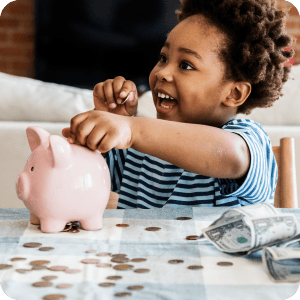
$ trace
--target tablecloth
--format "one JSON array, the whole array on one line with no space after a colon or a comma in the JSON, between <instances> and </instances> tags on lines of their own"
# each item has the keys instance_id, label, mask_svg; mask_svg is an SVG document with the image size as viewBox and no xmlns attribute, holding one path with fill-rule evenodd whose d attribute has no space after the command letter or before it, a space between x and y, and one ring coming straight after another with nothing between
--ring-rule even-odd
<instances>
[{"instance_id":1,"label":"tablecloth","mask_svg":"<svg viewBox=\"0 0 300 300\"><path fill-rule=\"evenodd\" d=\"M189 300L193 299L210 300L226 299L261 300L279 300L291 298L298 289L299 284L283 283L275 283L271 281L262 264L261 251L245 256L224 253L218 250L208 240L186 240L187 235L201 235L201 229L207 227L228 208L208 208L193 207L195 208L106 210L103 216L103 229L95 231L87 231L82 229L77 233L62 232L56 233L44 233L39 230L37 225L30 224L28 209L0 209L0 264L13 265L10 269L0 270L0 283L3 290L10 298L18 300L31 300L42 299L47 295L64 294L65 299L80 300L117 299L122 296L134 300L160 299L165 300ZM65 266L71 269L80 269L79 273L69 274L63 271L52 271L48 269L36 270L21 274L15 269L31 269L30 261L48 260L47 268L54 266ZM111 262L112 256L96 256L104 251L113 254L126 254L132 269L124 270L116 270L112 268L119 263ZM42 281L43 276L57 276L49 287L34 287L33 283ZM24 243L35 242L42 244L42 247L54 247L52 251L41 251L37 248L25 248ZM81 261L88 258L98 259L100 263L110 263L111 267L98 267L94 264L85 264ZM294 213L300 223L300 209L278 209L282 212ZM59 284L73 284L70 288L58 288ZM160 227L159 231L147 231L147 227ZM136 269L149 269L148 273L136 273ZM100 285L107 282L114 283L114 286L104 287ZM147 261L133 262L133 258L143 258ZM120 280L110 279L109 276L122 276ZM220 262L232 263L227 266L219 266ZM128 289L133 286L140 286L140 290ZM10 261L16 257L20 257L25 260ZM180 217L192 218L187 220L176 220ZM117 224L127 224L127 227L118 227ZM86 253L87 250L95 250L95 253ZM190 269L194 265L202 267Z\"/></svg>"}]
</instances>

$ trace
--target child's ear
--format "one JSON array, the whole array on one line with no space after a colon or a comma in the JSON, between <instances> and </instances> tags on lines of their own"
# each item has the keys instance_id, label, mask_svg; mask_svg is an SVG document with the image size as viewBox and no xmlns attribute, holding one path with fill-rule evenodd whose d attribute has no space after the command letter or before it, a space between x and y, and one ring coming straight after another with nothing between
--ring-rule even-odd
<instances>
[{"instance_id":1,"label":"child's ear","mask_svg":"<svg viewBox=\"0 0 300 300\"><path fill-rule=\"evenodd\" d=\"M251 92L251 84L248 82L235 82L231 88L231 90L224 100L223 103L225 106L233 107L237 107L243 104L249 96Z\"/></svg>"}]
</instances>

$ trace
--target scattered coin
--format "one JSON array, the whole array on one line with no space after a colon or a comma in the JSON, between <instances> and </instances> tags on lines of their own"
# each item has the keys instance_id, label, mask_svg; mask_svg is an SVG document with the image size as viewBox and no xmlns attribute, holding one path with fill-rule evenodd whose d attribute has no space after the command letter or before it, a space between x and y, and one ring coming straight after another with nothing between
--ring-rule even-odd
<instances>
[{"instance_id":1,"label":"scattered coin","mask_svg":"<svg viewBox=\"0 0 300 300\"><path fill-rule=\"evenodd\" d=\"M187 217L178 217L177 220L190 220L193 218Z\"/></svg>"},{"instance_id":2,"label":"scattered coin","mask_svg":"<svg viewBox=\"0 0 300 300\"><path fill-rule=\"evenodd\" d=\"M120 264L122 265L117 265L113 267L113 269L121 271L129 270L133 268L135 266L126 264Z\"/></svg>"},{"instance_id":3,"label":"scattered coin","mask_svg":"<svg viewBox=\"0 0 300 300\"><path fill-rule=\"evenodd\" d=\"M27 272L30 272L32 270L30 269L16 269L15 271L19 273L24 274Z\"/></svg>"},{"instance_id":4,"label":"scattered coin","mask_svg":"<svg viewBox=\"0 0 300 300\"><path fill-rule=\"evenodd\" d=\"M62 231L62 232L66 232L72 229L72 225L71 224L67 224L63 230Z\"/></svg>"},{"instance_id":5,"label":"scattered coin","mask_svg":"<svg viewBox=\"0 0 300 300\"><path fill-rule=\"evenodd\" d=\"M112 280L118 280L122 279L122 276L109 276L105 279Z\"/></svg>"},{"instance_id":6,"label":"scattered coin","mask_svg":"<svg viewBox=\"0 0 300 300\"><path fill-rule=\"evenodd\" d=\"M123 227L121 228L129 227L129 225L127 224L116 224L117 227Z\"/></svg>"},{"instance_id":7,"label":"scattered coin","mask_svg":"<svg viewBox=\"0 0 300 300\"><path fill-rule=\"evenodd\" d=\"M53 247L42 247L37 250L41 251L50 251L54 249Z\"/></svg>"},{"instance_id":8,"label":"scattered coin","mask_svg":"<svg viewBox=\"0 0 300 300\"><path fill-rule=\"evenodd\" d=\"M56 288L70 288L74 286L71 284L64 283L56 285Z\"/></svg>"},{"instance_id":9,"label":"scattered coin","mask_svg":"<svg viewBox=\"0 0 300 300\"><path fill-rule=\"evenodd\" d=\"M35 260L37 261L32 261L28 264L36 266L37 265L44 265L50 263L50 261L44 260Z\"/></svg>"},{"instance_id":10,"label":"scattered coin","mask_svg":"<svg viewBox=\"0 0 300 300\"><path fill-rule=\"evenodd\" d=\"M41 278L46 281L50 281L58 278L58 276L45 276Z\"/></svg>"},{"instance_id":11,"label":"scattered coin","mask_svg":"<svg viewBox=\"0 0 300 300\"><path fill-rule=\"evenodd\" d=\"M81 270L77 269L68 269L63 272L70 274L73 274L81 272Z\"/></svg>"},{"instance_id":12,"label":"scattered coin","mask_svg":"<svg viewBox=\"0 0 300 300\"><path fill-rule=\"evenodd\" d=\"M14 257L16 258L12 258L9 260L13 261L17 261L26 260L26 258Z\"/></svg>"},{"instance_id":13,"label":"scattered coin","mask_svg":"<svg viewBox=\"0 0 300 300\"><path fill-rule=\"evenodd\" d=\"M51 266L53 267L49 267L48 270L55 271L64 271L68 269L68 267L64 266Z\"/></svg>"},{"instance_id":14,"label":"scattered coin","mask_svg":"<svg viewBox=\"0 0 300 300\"><path fill-rule=\"evenodd\" d=\"M97 251L93 249L89 249L91 250L86 250L86 253L95 253Z\"/></svg>"},{"instance_id":15,"label":"scattered coin","mask_svg":"<svg viewBox=\"0 0 300 300\"><path fill-rule=\"evenodd\" d=\"M37 243L31 242L32 243L27 243L23 244L24 247L31 248L37 248L43 245L41 243Z\"/></svg>"},{"instance_id":16,"label":"scattered coin","mask_svg":"<svg viewBox=\"0 0 300 300\"><path fill-rule=\"evenodd\" d=\"M150 271L149 269L137 269L135 270L134 271L134 272L139 273L146 273Z\"/></svg>"},{"instance_id":17,"label":"scattered coin","mask_svg":"<svg viewBox=\"0 0 300 300\"><path fill-rule=\"evenodd\" d=\"M199 237L196 235L190 235L192 236L187 236L186 239L189 240L195 240Z\"/></svg>"},{"instance_id":18,"label":"scattered coin","mask_svg":"<svg viewBox=\"0 0 300 300\"><path fill-rule=\"evenodd\" d=\"M130 261L130 259L125 257L114 257L116 258L112 258L111 261L111 262L120 263L125 263Z\"/></svg>"},{"instance_id":19,"label":"scattered coin","mask_svg":"<svg viewBox=\"0 0 300 300\"><path fill-rule=\"evenodd\" d=\"M124 297L131 296L131 293L123 292L119 293L116 293L115 296L118 297Z\"/></svg>"},{"instance_id":20,"label":"scattered coin","mask_svg":"<svg viewBox=\"0 0 300 300\"><path fill-rule=\"evenodd\" d=\"M134 286L130 286L126 289L133 290L141 290L145 287L144 286L136 285Z\"/></svg>"},{"instance_id":21,"label":"scattered coin","mask_svg":"<svg viewBox=\"0 0 300 300\"><path fill-rule=\"evenodd\" d=\"M13 267L12 265L0 264L0 270L4 270L9 269Z\"/></svg>"},{"instance_id":22,"label":"scattered coin","mask_svg":"<svg viewBox=\"0 0 300 300\"><path fill-rule=\"evenodd\" d=\"M230 262L218 262L217 265L222 266L231 266L234 264Z\"/></svg>"},{"instance_id":23,"label":"scattered coin","mask_svg":"<svg viewBox=\"0 0 300 300\"><path fill-rule=\"evenodd\" d=\"M47 267L42 265L36 265L34 266L33 266L31 270L42 270L47 269Z\"/></svg>"},{"instance_id":24,"label":"scattered coin","mask_svg":"<svg viewBox=\"0 0 300 300\"><path fill-rule=\"evenodd\" d=\"M43 297L43 300L62 300L66 298L66 297L65 295L57 294L49 294L51 295L47 295Z\"/></svg>"},{"instance_id":25,"label":"scattered coin","mask_svg":"<svg viewBox=\"0 0 300 300\"><path fill-rule=\"evenodd\" d=\"M133 262L143 262L147 260L148 259L142 258L134 258L130 260Z\"/></svg>"},{"instance_id":26,"label":"scattered coin","mask_svg":"<svg viewBox=\"0 0 300 300\"><path fill-rule=\"evenodd\" d=\"M100 263L96 265L96 267L100 267L105 268L113 266L111 265L113 264L104 263Z\"/></svg>"},{"instance_id":27,"label":"scattered coin","mask_svg":"<svg viewBox=\"0 0 300 300\"><path fill-rule=\"evenodd\" d=\"M195 270L203 269L203 266L199 265L192 265L188 267L188 269Z\"/></svg>"},{"instance_id":28,"label":"scattered coin","mask_svg":"<svg viewBox=\"0 0 300 300\"><path fill-rule=\"evenodd\" d=\"M87 264L97 264L101 261L98 259L94 259L90 258L92 259L84 259L80 262L82 263Z\"/></svg>"},{"instance_id":29,"label":"scattered coin","mask_svg":"<svg viewBox=\"0 0 300 300\"><path fill-rule=\"evenodd\" d=\"M96 254L96 256L111 256L111 253L106 252L103 252Z\"/></svg>"},{"instance_id":30,"label":"scattered coin","mask_svg":"<svg viewBox=\"0 0 300 300\"><path fill-rule=\"evenodd\" d=\"M53 285L53 283L49 281L42 281L40 282L36 282L32 284L32 286L37 287L48 287Z\"/></svg>"},{"instance_id":31,"label":"scattered coin","mask_svg":"<svg viewBox=\"0 0 300 300\"><path fill-rule=\"evenodd\" d=\"M99 286L104 287L108 287L115 286L115 283L105 282L104 283L100 283Z\"/></svg>"},{"instance_id":32,"label":"scattered coin","mask_svg":"<svg viewBox=\"0 0 300 300\"><path fill-rule=\"evenodd\" d=\"M168 263L173 264L177 264L182 263L185 261L181 260L169 260Z\"/></svg>"},{"instance_id":33,"label":"scattered coin","mask_svg":"<svg viewBox=\"0 0 300 300\"><path fill-rule=\"evenodd\" d=\"M158 231L162 228L158 227L148 227L146 228L145 229L145 230L150 231Z\"/></svg>"},{"instance_id":34,"label":"scattered coin","mask_svg":"<svg viewBox=\"0 0 300 300\"><path fill-rule=\"evenodd\" d=\"M127 256L127 254L113 254L112 257L115 258L122 258Z\"/></svg>"},{"instance_id":35,"label":"scattered coin","mask_svg":"<svg viewBox=\"0 0 300 300\"><path fill-rule=\"evenodd\" d=\"M81 231L77 229L72 229L67 232L72 233L78 233Z\"/></svg>"}]
</instances>

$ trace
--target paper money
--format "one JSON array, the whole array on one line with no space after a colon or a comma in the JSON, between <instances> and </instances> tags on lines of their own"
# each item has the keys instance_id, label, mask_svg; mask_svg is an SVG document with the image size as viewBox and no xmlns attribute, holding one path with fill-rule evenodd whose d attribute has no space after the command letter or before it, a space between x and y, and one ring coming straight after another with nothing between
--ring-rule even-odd
<instances>
[{"instance_id":1,"label":"paper money","mask_svg":"<svg viewBox=\"0 0 300 300\"><path fill-rule=\"evenodd\" d=\"M293 238L299 234L300 228L296 218L293 214L281 213L268 203L260 203L238 208L233 208L223 213L220 218L214 221L208 228L202 229L203 235L209 240L221 251L231 253L237 253L244 252L247 254L260 250L265 246L272 246L284 242Z\"/></svg>"},{"instance_id":2,"label":"paper money","mask_svg":"<svg viewBox=\"0 0 300 300\"><path fill-rule=\"evenodd\" d=\"M262 253L262 258L263 264L272 281L279 282L288 282L295 283L300 282L300 248L282 247L274 247L272 248L268 247L264 247Z\"/></svg>"}]
</instances>

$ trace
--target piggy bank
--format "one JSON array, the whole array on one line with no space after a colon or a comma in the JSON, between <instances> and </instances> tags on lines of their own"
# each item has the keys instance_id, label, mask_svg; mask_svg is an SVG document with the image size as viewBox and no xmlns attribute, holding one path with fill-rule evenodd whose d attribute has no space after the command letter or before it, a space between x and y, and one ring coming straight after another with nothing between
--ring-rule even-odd
<instances>
[{"instance_id":1,"label":"piggy bank","mask_svg":"<svg viewBox=\"0 0 300 300\"><path fill-rule=\"evenodd\" d=\"M39 127L31 126L26 129L27 136L30 148L32 152L26 163L24 170L18 177L16 183L16 191L19 199L23 200L25 205L31 213L30 220L32 224L41 224L41 231L50 233L62 231L67 223L73 221L80 221L82 229L89 230L97 230L102 228L102 217L110 196L110 176L108 167L103 157L99 151L94 151L84 146L68 143L65 138L55 135L51 135L45 130Z\"/></svg>"}]
</instances>

